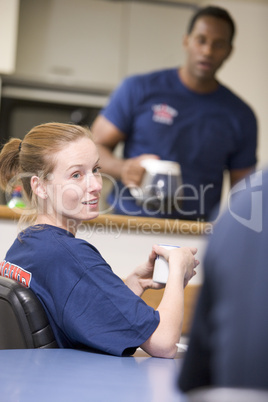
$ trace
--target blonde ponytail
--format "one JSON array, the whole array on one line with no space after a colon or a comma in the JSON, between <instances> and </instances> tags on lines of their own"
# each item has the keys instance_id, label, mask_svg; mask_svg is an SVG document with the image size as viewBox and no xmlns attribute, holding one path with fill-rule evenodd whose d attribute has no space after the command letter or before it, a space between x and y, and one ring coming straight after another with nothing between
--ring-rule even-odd
<instances>
[{"instance_id":1,"label":"blonde ponytail","mask_svg":"<svg viewBox=\"0 0 268 402\"><path fill-rule=\"evenodd\" d=\"M18 176L20 172L20 165L19 161L20 155L20 149L22 141L17 138L11 138L9 142L5 144L0 154L0 185L3 190L6 190L9 184L12 180L15 181L16 176Z\"/></svg>"}]
</instances>

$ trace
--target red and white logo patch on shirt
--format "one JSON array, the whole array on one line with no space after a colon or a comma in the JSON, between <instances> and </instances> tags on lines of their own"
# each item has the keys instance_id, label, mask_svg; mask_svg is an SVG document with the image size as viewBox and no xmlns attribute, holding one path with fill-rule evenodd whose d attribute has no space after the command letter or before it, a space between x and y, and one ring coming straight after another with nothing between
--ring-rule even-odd
<instances>
[{"instance_id":1,"label":"red and white logo patch on shirt","mask_svg":"<svg viewBox=\"0 0 268 402\"><path fill-rule=\"evenodd\" d=\"M173 124L174 119L178 114L177 110L171 107L166 104L157 104L152 106L153 114L152 120L156 122L165 124L169 125Z\"/></svg>"},{"instance_id":2,"label":"red and white logo patch on shirt","mask_svg":"<svg viewBox=\"0 0 268 402\"><path fill-rule=\"evenodd\" d=\"M32 275L31 273L18 266L7 261L3 260L0 264L0 275L17 281L28 287L30 286L31 279Z\"/></svg>"}]
</instances>

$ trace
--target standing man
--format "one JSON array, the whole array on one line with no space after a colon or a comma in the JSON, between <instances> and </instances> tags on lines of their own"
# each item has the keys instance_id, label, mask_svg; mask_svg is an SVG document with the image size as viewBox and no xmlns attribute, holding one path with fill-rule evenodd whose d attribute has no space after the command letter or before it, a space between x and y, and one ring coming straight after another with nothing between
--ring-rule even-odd
<instances>
[{"instance_id":1,"label":"standing man","mask_svg":"<svg viewBox=\"0 0 268 402\"><path fill-rule=\"evenodd\" d=\"M120 214L202 220L209 220L213 212L213 217L220 202L224 169L229 171L231 186L253 170L256 163L257 125L254 113L245 102L217 80L216 73L231 53L235 27L233 20L227 11L218 7L210 6L199 10L192 18L189 24L188 31L183 41L186 58L183 66L126 78L112 95L108 104L94 122L92 128L96 142L99 146L102 167L103 171L117 180L117 184L108 198L108 202L113 206L114 212ZM183 197L171 213L162 209L150 210L145 206L138 205L128 191L129 186L140 185L144 171L140 160L150 157L178 162L181 166L183 185ZM124 141L124 159L117 158L113 153L115 146Z\"/></svg>"}]
</instances>

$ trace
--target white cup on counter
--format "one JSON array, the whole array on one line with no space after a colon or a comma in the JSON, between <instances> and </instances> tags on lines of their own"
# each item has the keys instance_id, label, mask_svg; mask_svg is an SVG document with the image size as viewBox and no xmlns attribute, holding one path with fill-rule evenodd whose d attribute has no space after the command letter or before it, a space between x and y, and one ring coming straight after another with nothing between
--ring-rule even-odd
<instances>
[{"instance_id":1,"label":"white cup on counter","mask_svg":"<svg viewBox=\"0 0 268 402\"><path fill-rule=\"evenodd\" d=\"M153 275L153 281L155 282L164 284L167 283L168 278L169 274L169 265L167 261L164 257L157 255L155 262L154 270ZM164 248L169 249L179 248L180 246L169 245L165 244L158 244L159 246Z\"/></svg>"}]
</instances>

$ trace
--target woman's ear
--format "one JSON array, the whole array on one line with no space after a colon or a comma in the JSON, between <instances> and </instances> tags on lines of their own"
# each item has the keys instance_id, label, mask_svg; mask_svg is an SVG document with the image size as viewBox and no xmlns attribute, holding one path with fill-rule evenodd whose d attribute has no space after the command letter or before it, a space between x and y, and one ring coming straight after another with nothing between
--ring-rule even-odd
<instances>
[{"instance_id":1,"label":"woman's ear","mask_svg":"<svg viewBox=\"0 0 268 402\"><path fill-rule=\"evenodd\" d=\"M31 179L31 187L34 194L43 199L46 199L47 197L46 185L44 183L38 176L32 176Z\"/></svg>"}]
</instances>

